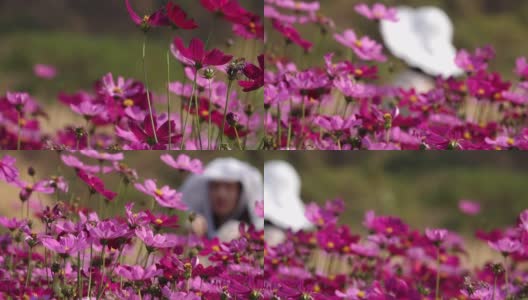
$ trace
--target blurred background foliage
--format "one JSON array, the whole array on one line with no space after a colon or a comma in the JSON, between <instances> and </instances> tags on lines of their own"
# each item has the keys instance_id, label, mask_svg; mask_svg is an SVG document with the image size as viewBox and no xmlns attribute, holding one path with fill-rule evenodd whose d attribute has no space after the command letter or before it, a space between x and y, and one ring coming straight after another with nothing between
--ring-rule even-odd
<instances>
[{"instance_id":1,"label":"blurred background foliage","mask_svg":"<svg viewBox=\"0 0 528 300\"><path fill-rule=\"evenodd\" d=\"M518 152L387 152L367 151L350 153L327 151L307 152L298 151L294 152L275 152L265 155L267 159L280 159L289 161L297 169L302 181L302 198L306 203L314 201L321 204L329 199L342 198L346 204L346 210L340 219L342 223L351 225L355 230L361 230L364 213L369 210L374 210L379 214L387 214L397 216L417 228L432 227L444 227L470 235L477 229L489 230L514 225L517 217L527 206L528 189L526 183L528 179L528 155ZM473 200L482 204L482 212L479 216L471 217L463 215L458 209L458 202L462 199Z\"/></svg>"},{"instance_id":2,"label":"blurred background foliage","mask_svg":"<svg viewBox=\"0 0 528 300\"><path fill-rule=\"evenodd\" d=\"M408 5L415 7L432 5L444 9L452 19L455 27L455 39L454 43L457 48L474 49L481 46L490 45L494 46L497 52L497 59L491 64L491 68L501 72L505 77L510 79L514 78L513 70L516 58L520 56L528 55L528 41L525 37L528 26L528 1L510 0L388 0L321 0L321 14L334 20L339 32L351 28L361 35L368 35L374 37L377 41L382 42L377 23L368 20L355 12L354 6L359 3L366 3L370 5L377 2L384 3L391 6ZM350 52L334 40L331 34L321 35L313 25L303 27L299 27L304 37L315 43L312 53L303 55L301 51L296 52L295 61L304 67L315 64L323 65L322 54L332 51L344 58L350 58ZM275 32L271 40L279 46L273 47L274 50L284 54L284 43ZM384 64L380 70L386 78L388 65ZM398 62L394 62L396 68L401 67ZM291 58L292 48L287 53Z\"/></svg>"},{"instance_id":3,"label":"blurred background foliage","mask_svg":"<svg viewBox=\"0 0 528 300\"><path fill-rule=\"evenodd\" d=\"M0 35L2 39L0 46L0 95L7 89L28 91L43 102L54 103L59 90L72 93L80 89L90 90L94 82L108 72L130 78L143 79L141 56L143 38L143 34L129 18L124 0L0 0ZM198 37L205 41L210 37L209 48L218 47L238 57L242 56L255 63L257 55L262 53L262 42L240 40L232 34L230 22L216 18L202 7L197 0L179 0L175 1L199 24L200 28L193 31L176 31L167 28L151 30L148 35L146 58L150 89L165 94L167 75L166 53L170 44L177 35L182 36L187 42L193 37ZM55 80L49 81L36 78L33 74L33 66L37 63L51 64L58 68L59 74ZM130 0L131 4L139 15L149 14L168 1L166 0ZM263 2L242 0L241 5L254 13L263 14ZM182 80L182 66L171 56L171 81ZM228 47L228 39L234 43Z\"/></svg>"}]
</instances>

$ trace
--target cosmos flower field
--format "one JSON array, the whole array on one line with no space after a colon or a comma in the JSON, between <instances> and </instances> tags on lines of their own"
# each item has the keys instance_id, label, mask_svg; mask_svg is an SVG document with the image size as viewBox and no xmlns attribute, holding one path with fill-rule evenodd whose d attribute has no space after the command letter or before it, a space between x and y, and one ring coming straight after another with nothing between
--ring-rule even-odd
<instances>
[{"instance_id":1,"label":"cosmos flower field","mask_svg":"<svg viewBox=\"0 0 528 300\"><path fill-rule=\"evenodd\" d=\"M92 91L81 90L74 92L57 91L57 100L77 115L77 122L50 134L43 132L42 128L47 109L40 101L25 91L7 91L0 99L2 148L14 150L66 149L76 150L89 148L134 150L163 149L213 150L218 149L255 149L258 145L258 133L261 129L261 109L255 102L263 85L264 53L258 53L253 57L236 57L208 45L208 38L196 36L189 41L183 41L179 35L183 31L192 31L198 28L199 24L178 5L171 1L154 12L138 12L134 10L133 1L123 1L123 9L130 15L130 26L135 26L144 33L144 39L138 41L137 61L142 61L143 78L139 79L124 77L109 70L95 81ZM232 26L232 36L256 45L263 39L264 33L259 15L244 8L236 1L215 1L203 0L198 4L213 17ZM167 44L166 67L166 87L164 93L155 93L149 89L148 75L149 71L146 58L149 54L148 38L153 32L174 30L173 40ZM39 64L34 67L35 76L51 81L59 72L52 66ZM186 76L184 81L173 81L170 77L183 72ZM170 70L171 60L180 62L179 70ZM164 105L154 105L163 101Z\"/></svg>"},{"instance_id":2,"label":"cosmos flower field","mask_svg":"<svg viewBox=\"0 0 528 300\"><path fill-rule=\"evenodd\" d=\"M352 150L356 149L379 150L467 150L527 149L526 120L524 115L528 98L528 65L525 57L519 57L515 65L511 65L511 74L501 74L489 68L489 63L499 55L492 46L483 45L477 49L459 49L453 62L463 73L459 76L444 78L440 76L435 77L433 86L425 90L412 87L407 88L387 83L381 70L392 69L394 59L380 41L344 24L336 24L330 16L324 16L319 13L325 2L301 2L266 0L265 17L271 28L266 34L277 36L277 41L282 42L269 52L265 78L264 105L266 111L265 130L274 147L284 149ZM366 22L378 23L382 21L398 23L396 9L377 3L373 5L361 4L348 8L355 18L361 18ZM329 35L339 47L339 53L325 53L320 57L314 56L323 38ZM313 66L299 63L304 60L318 63Z\"/></svg>"},{"instance_id":3,"label":"cosmos flower field","mask_svg":"<svg viewBox=\"0 0 528 300\"><path fill-rule=\"evenodd\" d=\"M484 202L461 200L448 210L461 216L455 225L447 222L444 229L420 224L397 215L384 215L371 209L377 204L418 211L422 220L431 218L431 224L441 224L442 215L406 206L406 199L392 199L415 170L405 173L394 190L378 188L390 180L387 174L408 165L424 170L441 161L416 156L389 163L373 159L364 173L357 176L355 163L368 164L359 157L348 160L337 156L303 157L298 151L348 151L352 157L359 150L412 150L419 155L428 150L528 150L528 53L509 62L507 72L495 70L495 62L502 59L501 46L483 44L471 49L455 48L451 21L438 9L402 9L396 1L354 0L347 8L354 19L380 29L381 37L326 13L330 1L258 0L155 0L152 5L136 0L119 0L128 25L139 37L135 48L118 50L134 52L142 75L135 79L109 67L90 83L80 82L72 89L59 79L69 71L46 61L31 61L26 85L6 81L7 90L0 90L0 150L0 161L0 299L284 300L528 300L528 207L514 207L494 212L506 216L516 210L508 225L493 229L473 222L483 209ZM300 203L277 203L275 223L265 215L266 175L263 165L280 157L294 175L275 178L277 202L295 199ZM416 21L420 25L411 46L424 42L427 54L398 50L400 36L390 29ZM210 176L196 179L204 186L191 192L199 201L184 202L187 180L206 173L209 162L219 157L238 161ZM377 192L366 198L360 191L336 200L325 193L344 181L349 192L362 183ZM215 208L212 187L235 190L229 198ZM498 162L508 166L512 177L525 171L518 157ZM460 180L470 176L457 165L440 175ZM219 227L236 220L232 238L223 239ZM506 207L514 192L494 181ZM446 185L437 191L440 196L457 194L456 187ZM300 184L325 192L324 200L316 193L306 195ZM420 199L430 205L444 205L453 199ZM362 219L352 224L349 209L361 210ZM48 83L54 97L46 99L40 87ZM244 179L262 178L262 185L244 185ZM153 59L164 62L162 71L149 64ZM315 170L315 175L295 174L297 165L300 170ZM206 213L191 210L192 205L208 207ZM166 34L162 57L155 53ZM262 198L248 200L247 194L262 192ZM413 76L411 85L397 80L405 76ZM282 234L282 240L267 239L273 232ZM467 164L482 162L468 153ZM228 212L214 212L230 205L236 207ZM285 213L284 207L293 207L297 215ZM55 120L57 113L72 116Z\"/></svg>"}]
</instances>

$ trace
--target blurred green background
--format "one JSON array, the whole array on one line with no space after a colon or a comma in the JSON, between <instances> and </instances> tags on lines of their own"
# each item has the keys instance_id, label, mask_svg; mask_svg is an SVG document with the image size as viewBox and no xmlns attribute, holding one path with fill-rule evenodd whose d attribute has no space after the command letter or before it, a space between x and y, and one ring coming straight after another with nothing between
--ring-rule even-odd
<instances>
[{"instance_id":1,"label":"blurred green background","mask_svg":"<svg viewBox=\"0 0 528 300\"><path fill-rule=\"evenodd\" d=\"M500 71L508 78L514 78L513 70L516 58L528 54L528 41L525 37L528 26L528 1L518 0L391 0L381 1L377 0L329 0L321 2L321 14L334 20L340 33L345 29L352 28L362 35L369 35L382 42L377 24L357 14L353 7L359 3L366 3L370 5L377 2L384 3L391 6L410 5L414 7L432 5L445 9L455 25L455 47L472 49L486 45L493 45L497 52L497 58L492 65L492 69ZM331 33L322 38L315 26L299 27L304 37L316 44L311 54L301 55L301 51L296 52L295 61L305 67L314 64L323 65L322 55L330 51L349 59L349 52L334 40ZM278 34L274 33L271 38L277 45L274 50L283 53L283 41L279 40ZM381 70L386 75L388 67L386 63Z\"/></svg>"},{"instance_id":2,"label":"blurred green background","mask_svg":"<svg viewBox=\"0 0 528 300\"><path fill-rule=\"evenodd\" d=\"M433 227L444 227L461 232L469 236L478 228L489 230L514 225L519 214L527 207L528 189L526 183L528 179L528 155L520 152L373 152L364 151L352 153L325 151L310 152L297 151L293 152L274 152L266 155L266 159L280 159L289 161L296 168L302 179L302 199L306 202L324 203L328 199L342 198L346 204L346 210L341 219L342 223L348 224L357 230L361 230L364 213L369 210L374 210L379 214L387 214L400 217L416 228ZM462 198L481 202L482 210L480 215L472 217L463 215L458 209L458 203Z\"/></svg>"},{"instance_id":3,"label":"blurred green background","mask_svg":"<svg viewBox=\"0 0 528 300\"><path fill-rule=\"evenodd\" d=\"M73 122L73 116L60 104L55 107L49 105L57 103L57 94L61 91L72 93L80 89L91 90L94 82L109 72L129 78L143 79L141 56L142 52L143 34L130 19L123 0L0 0L0 96L7 90L28 91L42 103L46 103L46 109L53 121L45 123L45 127L57 128ZM235 37L231 30L231 23L214 17L195 0L175 0L201 27L192 31L175 31L169 28L155 29L149 32L146 51L146 61L150 89L164 96L166 89L167 71L166 54L170 44L176 36L182 36L187 44L191 37L198 37L204 41L210 38L208 48L217 47L238 57L245 57L250 61L256 63L256 56L262 53L263 42L248 41ZM166 0L129 0L139 16L151 13L168 1ZM51 81L36 78L33 74L33 66L38 63L51 64L58 68L59 74L57 78ZM182 65L170 55L171 65L171 81L182 80ZM255 13L262 14L264 5L259 1L240 1L242 6ZM227 40L232 40L233 44L228 46ZM253 93L251 100L258 94Z\"/></svg>"}]
</instances>

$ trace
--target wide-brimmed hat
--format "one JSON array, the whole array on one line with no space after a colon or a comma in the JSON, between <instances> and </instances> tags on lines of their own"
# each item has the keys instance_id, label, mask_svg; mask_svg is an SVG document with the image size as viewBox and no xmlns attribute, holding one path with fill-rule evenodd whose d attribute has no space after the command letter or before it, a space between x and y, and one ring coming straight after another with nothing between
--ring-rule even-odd
<instances>
[{"instance_id":1,"label":"wide-brimmed hat","mask_svg":"<svg viewBox=\"0 0 528 300\"><path fill-rule=\"evenodd\" d=\"M313 224L305 217L305 207L300 197L301 180L298 174L294 168L288 163L284 161L270 161L265 164L264 169L264 218L276 226L283 229L290 229L294 231L312 228Z\"/></svg>"},{"instance_id":2,"label":"wide-brimmed hat","mask_svg":"<svg viewBox=\"0 0 528 300\"><path fill-rule=\"evenodd\" d=\"M457 51L453 43L454 28L450 19L444 11L436 7L428 7L413 8L406 6L397 7L398 22L390 21L381 21L380 28L382 37L386 46L391 52L395 56L401 59L410 66L417 68L432 76L441 76L446 78L463 74L463 71L456 65L455 60Z\"/></svg>"}]
</instances>

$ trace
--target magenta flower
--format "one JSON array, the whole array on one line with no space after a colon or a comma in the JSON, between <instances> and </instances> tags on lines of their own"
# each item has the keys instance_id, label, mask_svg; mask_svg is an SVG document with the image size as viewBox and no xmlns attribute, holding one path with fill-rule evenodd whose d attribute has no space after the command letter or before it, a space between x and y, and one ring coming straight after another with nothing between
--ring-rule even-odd
<instances>
[{"instance_id":1,"label":"magenta flower","mask_svg":"<svg viewBox=\"0 0 528 300\"><path fill-rule=\"evenodd\" d=\"M164 145L168 143L169 139L169 125L171 128L171 141L176 142L181 135L176 133L176 122L173 120L165 122L158 127L158 122L156 116L154 119L154 126L156 129L156 135L158 139L158 145L155 141L155 136L151 124L150 119L148 115L146 115L141 125L134 122L129 123L131 133L135 138L139 142L148 144L149 146ZM118 130L119 126L115 128Z\"/></svg>"},{"instance_id":2,"label":"magenta flower","mask_svg":"<svg viewBox=\"0 0 528 300\"><path fill-rule=\"evenodd\" d=\"M16 159L8 155L4 155L0 161L0 180L7 181L5 182L9 183L13 182L18 179L19 175L19 172L15 165L16 161Z\"/></svg>"},{"instance_id":3,"label":"magenta flower","mask_svg":"<svg viewBox=\"0 0 528 300\"><path fill-rule=\"evenodd\" d=\"M78 237L72 234L68 234L60 236L58 240L52 237L48 236L41 237L41 241L44 247L50 250L58 253L65 256L70 256L86 249L88 245L85 233L81 233Z\"/></svg>"},{"instance_id":4,"label":"magenta flower","mask_svg":"<svg viewBox=\"0 0 528 300\"><path fill-rule=\"evenodd\" d=\"M49 80L55 78L57 75L57 70L54 66L50 65L42 64L36 64L33 69L35 75L38 77Z\"/></svg>"},{"instance_id":5,"label":"magenta flower","mask_svg":"<svg viewBox=\"0 0 528 300\"><path fill-rule=\"evenodd\" d=\"M95 222L95 224L89 223L87 225L87 229L91 237L101 240L103 243L120 238L130 236L131 234L128 224L119 222L115 220L104 220L106 221Z\"/></svg>"},{"instance_id":6,"label":"magenta flower","mask_svg":"<svg viewBox=\"0 0 528 300\"><path fill-rule=\"evenodd\" d=\"M102 180L99 178L88 173L81 169L78 169L76 173L78 177L86 183L92 192L96 192L103 196L106 200L111 201L117 196L117 193L111 191L106 189L104 184Z\"/></svg>"},{"instance_id":7,"label":"magenta flower","mask_svg":"<svg viewBox=\"0 0 528 300\"><path fill-rule=\"evenodd\" d=\"M200 174L203 172L203 168L201 160L197 159L191 159L188 155L180 154L176 160L169 154L164 154L159 158L164 162L171 167L181 171L186 171L191 173Z\"/></svg>"},{"instance_id":8,"label":"magenta flower","mask_svg":"<svg viewBox=\"0 0 528 300\"><path fill-rule=\"evenodd\" d=\"M493 249L499 252L504 256L508 256L521 250L522 244L517 240L512 239L508 237L504 237L496 241L497 242L488 241L488 245Z\"/></svg>"},{"instance_id":9,"label":"magenta flower","mask_svg":"<svg viewBox=\"0 0 528 300\"><path fill-rule=\"evenodd\" d=\"M178 242L174 235L166 234L156 234L149 228L145 226L141 226L135 230L136 236L144 242L147 247L152 248L170 248L175 246Z\"/></svg>"},{"instance_id":10,"label":"magenta flower","mask_svg":"<svg viewBox=\"0 0 528 300\"><path fill-rule=\"evenodd\" d=\"M376 21L384 20L398 22L397 11L395 8L389 8L384 5L380 3L375 3L371 8L366 4L362 3L355 6L355 10L360 14L371 20L378 20Z\"/></svg>"},{"instance_id":11,"label":"magenta flower","mask_svg":"<svg viewBox=\"0 0 528 300\"><path fill-rule=\"evenodd\" d=\"M101 170L99 166L92 166L84 164L84 163L75 156L71 155L63 154L61 156L61 161L62 159L63 163L70 167L74 168L77 170L82 170L86 172L93 173L97 173Z\"/></svg>"},{"instance_id":12,"label":"magenta flower","mask_svg":"<svg viewBox=\"0 0 528 300\"><path fill-rule=\"evenodd\" d=\"M242 80L237 83L242 87L244 92L248 92L256 90L264 86L264 55L258 55L259 66L258 67L250 63L247 63L243 70L243 74L249 79L247 80Z\"/></svg>"},{"instance_id":13,"label":"magenta flower","mask_svg":"<svg viewBox=\"0 0 528 300\"><path fill-rule=\"evenodd\" d=\"M27 225L27 220L18 220L15 218L9 218L4 216L0 216L0 225L4 227L10 231L13 231Z\"/></svg>"},{"instance_id":14,"label":"magenta flower","mask_svg":"<svg viewBox=\"0 0 528 300\"><path fill-rule=\"evenodd\" d=\"M122 153L107 153L99 152L95 150L80 150L81 154L95 159L103 161L103 160L108 161L120 161L124 159L124 154Z\"/></svg>"},{"instance_id":15,"label":"magenta flower","mask_svg":"<svg viewBox=\"0 0 528 300\"><path fill-rule=\"evenodd\" d=\"M173 53L177 59L188 65L193 67L198 70L205 67L210 66L217 66L224 65L232 59L232 55L225 55L223 52L216 48L210 51L206 51L203 43L200 39L194 38L191 41L188 48L185 47L183 41L180 37L176 37L173 42Z\"/></svg>"},{"instance_id":16,"label":"magenta flower","mask_svg":"<svg viewBox=\"0 0 528 300\"><path fill-rule=\"evenodd\" d=\"M136 189L144 193L153 197L157 201L159 205L165 207L172 208L184 211L188 209L186 204L182 200L182 194L172 189L168 186L164 186L160 188L157 187L155 181L151 179L147 179L144 184L139 183L135 183Z\"/></svg>"},{"instance_id":17,"label":"magenta flower","mask_svg":"<svg viewBox=\"0 0 528 300\"><path fill-rule=\"evenodd\" d=\"M75 112L81 115L86 118L92 118L95 116L99 115L105 111L105 107L103 105L94 103L90 101L84 101L78 104L70 104L70 108Z\"/></svg>"},{"instance_id":18,"label":"magenta flower","mask_svg":"<svg viewBox=\"0 0 528 300\"><path fill-rule=\"evenodd\" d=\"M447 238L448 231L444 229L432 229L428 228L425 230L425 234L426 236L431 242L436 243L440 243L445 240L446 236Z\"/></svg>"},{"instance_id":19,"label":"magenta flower","mask_svg":"<svg viewBox=\"0 0 528 300\"><path fill-rule=\"evenodd\" d=\"M520 57L522 58L518 58L516 62L516 74L521 78L525 80L528 80L528 63L526 57Z\"/></svg>"},{"instance_id":20,"label":"magenta flower","mask_svg":"<svg viewBox=\"0 0 528 300\"><path fill-rule=\"evenodd\" d=\"M348 29L343 32L343 34L334 34L334 38L340 43L352 49L358 57L364 60L369 61L375 61L384 62L388 59L382 53L382 46L369 38L370 37L365 37L359 38L356 34L352 29Z\"/></svg>"},{"instance_id":21,"label":"magenta flower","mask_svg":"<svg viewBox=\"0 0 528 300\"><path fill-rule=\"evenodd\" d=\"M189 30L197 28L198 26L193 19L189 18L183 9L179 6L169 1L166 5L167 16L170 21L178 28Z\"/></svg>"},{"instance_id":22,"label":"magenta flower","mask_svg":"<svg viewBox=\"0 0 528 300\"><path fill-rule=\"evenodd\" d=\"M116 274L125 278L132 281L142 281L150 279L163 273L163 271L157 269L156 265L150 265L149 267L145 268L137 265L133 266L122 265L117 267L113 270Z\"/></svg>"},{"instance_id":23,"label":"magenta flower","mask_svg":"<svg viewBox=\"0 0 528 300\"><path fill-rule=\"evenodd\" d=\"M144 88L143 84L139 82L132 79L126 79L121 76L117 77L117 79L115 82L112 73L107 73L96 84L96 91L101 95L106 95L114 98L115 99L120 99L125 100L133 98L140 94L144 92Z\"/></svg>"},{"instance_id":24,"label":"magenta flower","mask_svg":"<svg viewBox=\"0 0 528 300\"><path fill-rule=\"evenodd\" d=\"M134 23L139 26L143 31L147 31L153 27L157 27L168 26L170 23L168 18L166 14L162 8L150 15L146 15L142 18L133 10L129 2L129 0L125 0L126 5L129 15Z\"/></svg>"},{"instance_id":25,"label":"magenta flower","mask_svg":"<svg viewBox=\"0 0 528 300\"><path fill-rule=\"evenodd\" d=\"M460 211L468 215L474 216L479 214L481 209L480 204L474 201L468 200L460 200L458 206Z\"/></svg>"},{"instance_id":26,"label":"magenta flower","mask_svg":"<svg viewBox=\"0 0 528 300\"><path fill-rule=\"evenodd\" d=\"M278 20L273 18L272 23L274 29L275 29L286 38L287 41L295 43L306 51L308 51L312 48L313 44L309 41L302 38L298 30L289 24Z\"/></svg>"},{"instance_id":27,"label":"magenta flower","mask_svg":"<svg viewBox=\"0 0 528 300\"><path fill-rule=\"evenodd\" d=\"M9 103L21 110L24 105L30 100L30 97L28 93L20 92L9 92L9 90L6 94L6 98Z\"/></svg>"}]
</instances>

